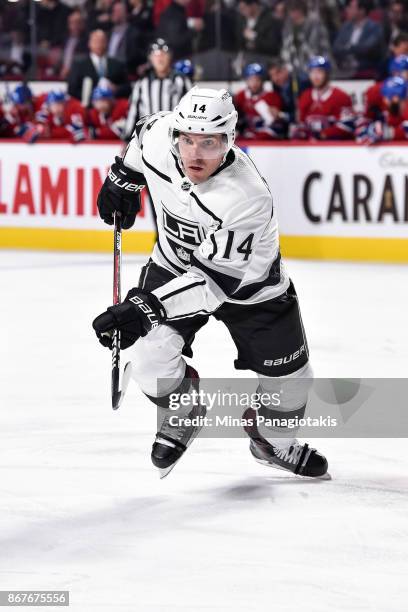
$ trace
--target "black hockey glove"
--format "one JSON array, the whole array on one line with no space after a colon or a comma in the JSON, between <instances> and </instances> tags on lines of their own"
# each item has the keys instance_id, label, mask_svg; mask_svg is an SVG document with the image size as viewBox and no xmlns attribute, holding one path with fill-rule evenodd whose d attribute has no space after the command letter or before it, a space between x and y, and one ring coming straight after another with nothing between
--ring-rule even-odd
<instances>
[{"instance_id":1,"label":"black hockey glove","mask_svg":"<svg viewBox=\"0 0 408 612\"><path fill-rule=\"evenodd\" d=\"M120 304L109 307L93 321L93 327L99 340L102 345L112 349L112 337L114 329L119 329L121 337L120 345L123 350L133 345L140 337L146 336L145 335L164 321L166 317L165 309L155 295L142 291L137 288L133 288L128 293L124 301Z\"/></svg>"},{"instance_id":2,"label":"black hockey glove","mask_svg":"<svg viewBox=\"0 0 408 612\"><path fill-rule=\"evenodd\" d=\"M97 204L100 216L109 225L113 225L113 213L118 210L122 215L122 229L128 229L134 224L136 215L140 210L141 206L140 195L140 191L147 184L143 174L133 170L124 165L123 160L119 157L115 157L115 162L111 167L97 198Z\"/></svg>"}]
</instances>

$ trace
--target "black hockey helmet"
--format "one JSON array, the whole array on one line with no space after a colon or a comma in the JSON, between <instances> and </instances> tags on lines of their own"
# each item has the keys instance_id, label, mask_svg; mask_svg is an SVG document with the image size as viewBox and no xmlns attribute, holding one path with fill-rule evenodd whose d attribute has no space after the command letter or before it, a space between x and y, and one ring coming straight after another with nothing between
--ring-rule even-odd
<instances>
[{"instance_id":1,"label":"black hockey helmet","mask_svg":"<svg viewBox=\"0 0 408 612\"><path fill-rule=\"evenodd\" d=\"M162 38L158 38L152 42L149 46L148 51L148 55L155 52L160 51L167 53L171 53L172 51L168 43Z\"/></svg>"}]
</instances>

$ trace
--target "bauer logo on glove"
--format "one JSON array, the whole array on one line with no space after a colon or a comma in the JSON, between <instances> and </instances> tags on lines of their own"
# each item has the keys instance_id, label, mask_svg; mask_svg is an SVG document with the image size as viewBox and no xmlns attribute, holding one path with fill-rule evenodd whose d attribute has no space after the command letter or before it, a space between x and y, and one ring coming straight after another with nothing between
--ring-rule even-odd
<instances>
[{"instance_id":1,"label":"bauer logo on glove","mask_svg":"<svg viewBox=\"0 0 408 612\"><path fill-rule=\"evenodd\" d=\"M109 179L116 185L120 188L128 191L135 192L139 191L143 189L144 185L134 184L136 183L131 183L118 177L113 171L111 167L108 173ZM127 175L120 170L118 171L125 176Z\"/></svg>"},{"instance_id":2,"label":"bauer logo on glove","mask_svg":"<svg viewBox=\"0 0 408 612\"><path fill-rule=\"evenodd\" d=\"M131 346L139 339L164 322L166 315L165 310L158 298L151 293L144 292L136 288L129 291L123 303L117 305L108 307L106 311L99 315L93 322L93 327L100 342L104 346L112 350L113 332L116 329L120 330L121 348L125 349Z\"/></svg>"},{"instance_id":3,"label":"bauer logo on glove","mask_svg":"<svg viewBox=\"0 0 408 612\"><path fill-rule=\"evenodd\" d=\"M100 216L109 225L113 225L113 215L116 211L121 213L121 225L122 229L129 229L134 223L137 213L141 210L140 192L146 184L143 174L125 166L121 158L116 157L115 162L111 167L98 196L97 204Z\"/></svg>"}]
</instances>

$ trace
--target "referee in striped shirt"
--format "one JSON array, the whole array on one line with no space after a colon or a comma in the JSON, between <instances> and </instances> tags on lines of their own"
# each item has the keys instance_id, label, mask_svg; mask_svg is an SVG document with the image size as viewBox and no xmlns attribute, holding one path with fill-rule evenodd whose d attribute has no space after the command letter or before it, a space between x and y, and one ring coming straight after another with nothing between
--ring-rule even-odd
<instances>
[{"instance_id":1,"label":"referee in striped shirt","mask_svg":"<svg viewBox=\"0 0 408 612\"><path fill-rule=\"evenodd\" d=\"M128 116L124 136L125 140L129 141L135 128L136 123L141 117L161 111L172 111L178 103L182 96L193 86L189 77L172 69L172 55L171 50L166 42L159 38L149 46L148 57L151 67L143 78L136 82L130 99Z\"/></svg>"}]
</instances>

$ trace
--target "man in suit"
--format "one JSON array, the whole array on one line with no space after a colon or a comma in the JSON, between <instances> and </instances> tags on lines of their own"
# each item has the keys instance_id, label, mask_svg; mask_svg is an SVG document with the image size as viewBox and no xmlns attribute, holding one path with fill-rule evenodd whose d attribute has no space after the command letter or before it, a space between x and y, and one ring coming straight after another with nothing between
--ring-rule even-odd
<instances>
[{"instance_id":1,"label":"man in suit","mask_svg":"<svg viewBox=\"0 0 408 612\"><path fill-rule=\"evenodd\" d=\"M173 51L173 57L175 60L184 59L191 56L193 49L193 43L197 33L203 29L204 25L203 19L198 17L187 17L186 8L187 4L189 4L189 0L172 0L168 7L161 13L157 31L158 36L167 41Z\"/></svg>"},{"instance_id":2,"label":"man in suit","mask_svg":"<svg viewBox=\"0 0 408 612\"><path fill-rule=\"evenodd\" d=\"M147 51L144 34L129 23L127 5L120 0L118 0L112 5L111 18L113 26L110 34L108 48L108 58L112 57L122 61L126 66L129 73L136 73L138 67L145 63Z\"/></svg>"},{"instance_id":3,"label":"man in suit","mask_svg":"<svg viewBox=\"0 0 408 612\"><path fill-rule=\"evenodd\" d=\"M238 26L238 48L245 50L247 61L266 62L273 57L278 57L280 53L282 38L281 24L273 15L272 11L261 3L260 0L239 0L238 9L241 17Z\"/></svg>"},{"instance_id":4,"label":"man in suit","mask_svg":"<svg viewBox=\"0 0 408 612\"><path fill-rule=\"evenodd\" d=\"M130 96L130 86L128 80L125 64L112 57L107 57L107 38L105 33L101 30L96 30L90 33L88 45L89 53L85 58L74 62L68 76L68 92L70 96L82 101L85 106L89 106L92 90L99 84L108 84L112 89L117 98Z\"/></svg>"},{"instance_id":5,"label":"man in suit","mask_svg":"<svg viewBox=\"0 0 408 612\"><path fill-rule=\"evenodd\" d=\"M330 57L331 51L328 31L323 21L312 14L309 10L308 4L306 0L290 0L287 5L287 17L284 24L282 36L283 40L280 58L294 73L297 78L308 71L308 65L311 58L317 56Z\"/></svg>"},{"instance_id":6,"label":"man in suit","mask_svg":"<svg viewBox=\"0 0 408 612\"><path fill-rule=\"evenodd\" d=\"M379 70L381 61L384 55L384 40L382 26L367 17L373 3L368 0L348 0L346 10L346 20L340 28L333 45L333 52L340 68L349 76L355 78L375 78Z\"/></svg>"},{"instance_id":7,"label":"man in suit","mask_svg":"<svg viewBox=\"0 0 408 612\"><path fill-rule=\"evenodd\" d=\"M60 64L59 68L60 70L59 77L65 79L69 73L73 62L79 56L85 56L88 49L87 35L85 31L85 20L80 10L74 10L69 16L67 21L68 31L61 54Z\"/></svg>"}]
</instances>

